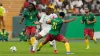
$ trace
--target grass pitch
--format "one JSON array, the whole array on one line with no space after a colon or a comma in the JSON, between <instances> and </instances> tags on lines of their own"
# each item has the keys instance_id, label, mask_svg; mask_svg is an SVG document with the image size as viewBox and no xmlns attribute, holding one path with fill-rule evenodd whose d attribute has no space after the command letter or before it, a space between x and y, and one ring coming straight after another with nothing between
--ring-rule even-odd
<instances>
[{"instance_id":1,"label":"grass pitch","mask_svg":"<svg viewBox=\"0 0 100 56\"><path fill-rule=\"evenodd\" d=\"M99 41L96 45L94 42L90 42L90 49L88 50L85 49L85 45L83 40L81 41L70 41L71 49L72 52L76 54L68 55L66 54L65 47L63 43L61 43L57 42L57 44L58 54L54 54L53 51L53 47L51 47L49 46L51 45L47 44L42 48L40 52L33 53L33 54L29 52L29 44L26 42L0 42L0 56L100 56L100 43ZM10 52L10 47L12 46L16 46L17 48L17 52L15 53Z\"/></svg>"}]
</instances>

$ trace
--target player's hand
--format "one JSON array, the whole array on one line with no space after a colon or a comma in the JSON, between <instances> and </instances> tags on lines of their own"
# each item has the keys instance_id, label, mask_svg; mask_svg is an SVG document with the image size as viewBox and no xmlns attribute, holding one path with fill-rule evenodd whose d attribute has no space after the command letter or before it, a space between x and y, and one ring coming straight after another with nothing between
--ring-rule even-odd
<instances>
[{"instance_id":1,"label":"player's hand","mask_svg":"<svg viewBox=\"0 0 100 56\"><path fill-rule=\"evenodd\" d=\"M90 22L87 18L87 23L90 24L91 24L91 20Z\"/></svg>"},{"instance_id":2,"label":"player's hand","mask_svg":"<svg viewBox=\"0 0 100 56\"><path fill-rule=\"evenodd\" d=\"M84 23L81 19L81 23L84 24Z\"/></svg>"},{"instance_id":3,"label":"player's hand","mask_svg":"<svg viewBox=\"0 0 100 56\"><path fill-rule=\"evenodd\" d=\"M33 22L34 24L38 24L40 22Z\"/></svg>"}]
</instances>

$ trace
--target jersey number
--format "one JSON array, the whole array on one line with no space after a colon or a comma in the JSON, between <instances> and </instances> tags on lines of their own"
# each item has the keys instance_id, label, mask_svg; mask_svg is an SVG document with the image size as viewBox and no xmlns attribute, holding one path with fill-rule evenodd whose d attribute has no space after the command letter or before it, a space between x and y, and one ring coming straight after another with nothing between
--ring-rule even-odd
<instances>
[{"instance_id":1,"label":"jersey number","mask_svg":"<svg viewBox=\"0 0 100 56\"><path fill-rule=\"evenodd\" d=\"M30 16L30 19L32 19L32 16Z\"/></svg>"},{"instance_id":2,"label":"jersey number","mask_svg":"<svg viewBox=\"0 0 100 56\"><path fill-rule=\"evenodd\" d=\"M52 29L56 29L57 23L55 22L53 22Z\"/></svg>"}]
</instances>

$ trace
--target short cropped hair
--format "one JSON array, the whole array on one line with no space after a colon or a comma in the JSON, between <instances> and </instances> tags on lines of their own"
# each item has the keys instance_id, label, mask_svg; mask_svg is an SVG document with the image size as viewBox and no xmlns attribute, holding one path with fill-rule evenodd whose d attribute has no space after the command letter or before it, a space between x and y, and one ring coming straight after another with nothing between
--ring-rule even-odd
<instances>
[{"instance_id":1,"label":"short cropped hair","mask_svg":"<svg viewBox=\"0 0 100 56\"><path fill-rule=\"evenodd\" d=\"M64 12L60 12L59 15L60 16L64 17L65 15L65 13Z\"/></svg>"}]
</instances>

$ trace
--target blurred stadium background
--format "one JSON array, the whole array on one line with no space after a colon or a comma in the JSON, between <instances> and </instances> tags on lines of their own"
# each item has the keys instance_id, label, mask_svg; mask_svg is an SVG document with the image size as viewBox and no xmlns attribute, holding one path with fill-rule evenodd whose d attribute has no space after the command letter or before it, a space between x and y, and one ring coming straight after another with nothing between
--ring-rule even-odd
<instances>
[{"instance_id":1,"label":"blurred stadium background","mask_svg":"<svg viewBox=\"0 0 100 56\"><path fill-rule=\"evenodd\" d=\"M5 28L8 33L9 31L9 38L16 37L18 37L20 33L22 30L23 28L24 30L24 24L20 25L21 24L18 24L21 17L21 14L25 8L27 8L28 3L30 2L35 4L37 9L38 11L39 9L39 14L41 18L41 14L44 13L46 12L44 12L47 6L49 6L53 8L54 8L54 12L57 13L62 11L66 13L66 18L72 18L74 16L78 17L76 18L78 19L74 22L66 24L63 24L63 26L61 32L63 35L69 38L83 38L83 31L84 25L81 25L80 22L81 18L81 14L85 13L84 12L84 7L86 7L86 5L89 9L91 13L92 11L95 15L97 19L97 22L95 26L95 31L97 32L97 36L98 34L99 36L98 32L100 31L100 25L99 27L100 21L100 0L0 0L0 3L2 3L4 8L6 9L6 12L4 17L5 25L6 25ZM73 34L73 35L70 34L74 33ZM98 37L98 38L100 37L96 36Z\"/></svg>"}]
</instances>

